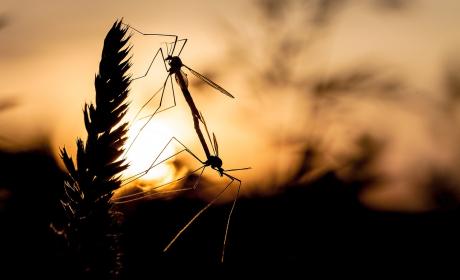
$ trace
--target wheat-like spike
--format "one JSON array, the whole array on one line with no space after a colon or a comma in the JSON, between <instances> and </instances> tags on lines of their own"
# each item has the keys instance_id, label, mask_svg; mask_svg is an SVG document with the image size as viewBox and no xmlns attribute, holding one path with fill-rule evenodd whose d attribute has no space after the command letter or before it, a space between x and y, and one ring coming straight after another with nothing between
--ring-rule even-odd
<instances>
[{"instance_id":1,"label":"wheat-like spike","mask_svg":"<svg viewBox=\"0 0 460 280\"><path fill-rule=\"evenodd\" d=\"M105 39L98 73L95 78L96 99L94 104L86 104L83 110L85 127L88 133L86 145L81 139L77 139L77 155L75 164L65 148L60 150L62 159L71 177L71 181L64 184L65 195L61 202L67 213L69 220L67 225L63 230L55 229L56 234L65 239L65 253L70 276L63 279L116 279L121 268L120 259L122 253L119 245L120 225L116 219L118 214L110 210L113 203L109 201L114 191L120 187L120 172L124 171L128 166L123 160L117 160L123 153L123 145L126 141L127 123L119 125L130 104L125 101L128 95L131 79L130 75L126 75L131 65L129 54L130 47L123 48L131 36L126 36L127 28L122 28L122 21L116 21L108 33Z\"/></svg>"}]
</instances>

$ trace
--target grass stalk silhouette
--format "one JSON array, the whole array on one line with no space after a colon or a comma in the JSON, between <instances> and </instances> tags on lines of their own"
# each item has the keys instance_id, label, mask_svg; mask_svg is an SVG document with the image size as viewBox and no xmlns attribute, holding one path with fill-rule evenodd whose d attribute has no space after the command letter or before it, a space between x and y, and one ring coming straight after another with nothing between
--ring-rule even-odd
<instances>
[{"instance_id":1,"label":"grass stalk silhouette","mask_svg":"<svg viewBox=\"0 0 460 280\"><path fill-rule=\"evenodd\" d=\"M88 134L86 144L78 137L76 141L77 145L76 164L65 148L60 149L60 155L72 180L64 182L65 194L61 202L68 217L68 222L62 230L52 227L63 243L67 267L70 275L67 279L113 279L119 276L122 253L120 243L121 225L118 218L119 214L111 210L112 203L110 199L114 191L120 187L121 183L120 173L129 167L124 159L118 160L124 151L123 147L127 139L128 123L119 124L128 110L129 102L126 102L132 77L126 74L131 66L130 57L127 57L131 47L124 47L132 35L126 35L127 28L122 27L122 21L116 21L108 33L105 39L98 73L95 78L96 103L85 104L83 112L85 125Z\"/></svg>"}]
</instances>

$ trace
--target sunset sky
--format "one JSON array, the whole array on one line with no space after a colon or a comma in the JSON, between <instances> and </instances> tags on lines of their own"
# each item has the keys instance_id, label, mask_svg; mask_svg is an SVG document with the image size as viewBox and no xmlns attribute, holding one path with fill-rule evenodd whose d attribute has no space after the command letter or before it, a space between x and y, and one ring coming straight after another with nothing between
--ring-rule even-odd
<instances>
[{"instance_id":1,"label":"sunset sky","mask_svg":"<svg viewBox=\"0 0 460 280\"><path fill-rule=\"evenodd\" d=\"M82 110L84 103L94 101L94 77L97 72L104 38L115 21L120 19L145 33L173 34L189 40L180 56L184 64L214 81L236 97L231 99L201 82L189 73L190 90L199 109L203 112L210 130L216 134L224 169L252 167L232 174L243 181L242 195L247 197L270 195L279 192L295 173L307 146L316 143L321 156L311 175L320 174L328 169L341 169L344 181L354 176L342 168L342 160L357 152L355 142L364 133L385 144L382 155L372 168L386 179L360 193L362 204L375 209L414 212L433 210L430 192L424 184L428 170L441 170L460 183L460 177L454 168L458 165L459 116L457 104L447 97L446 72L460 79L460 34L457 30L460 23L460 1L445 1L377 0L371 1L349 0L337 5L322 6L320 1L274 1L232 1L195 0L189 1L51 1L0 0L0 75L2 82L0 93L0 148L15 152L24 150L47 138L55 158L59 162L59 147L65 146L70 153L76 152L75 137L86 138ZM204 161L205 157L195 133L190 113L177 85L175 85L177 107L156 116L146 129L151 138L140 139L135 148L138 154L129 159L133 161L145 161L147 166L172 136L179 139ZM148 98L159 89L167 74L158 63L150 76L132 83L130 97L132 101L127 121L133 118ZM149 38L136 34L133 38L133 77L141 76L165 38ZM353 76L352 73L372 77L349 89L354 93L317 97L319 85ZM165 102L171 104L171 94L167 92ZM156 100L145 111L155 109Z\"/></svg>"}]
</instances>

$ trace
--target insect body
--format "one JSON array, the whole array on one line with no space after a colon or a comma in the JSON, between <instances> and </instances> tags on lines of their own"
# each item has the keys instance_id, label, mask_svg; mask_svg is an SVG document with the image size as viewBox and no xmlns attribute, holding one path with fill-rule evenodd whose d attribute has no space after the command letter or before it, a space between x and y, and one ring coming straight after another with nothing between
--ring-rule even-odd
<instances>
[{"instance_id":1,"label":"insect body","mask_svg":"<svg viewBox=\"0 0 460 280\"><path fill-rule=\"evenodd\" d=\"M151 196L161 194L185 191L196 189L204 171L208 167L210 167L218 172L221 177L226 177L231 180L214 199L210 202L190 220L168 245L164 250L165 251L170 247L179 236L202 212L208 208L236 181L238 182L238 188L229 215L223 244L222 261L223 261L228 230L231 215L234 209L240 190L242 182L241 180L227 173L227 172L234 171L251 169L252 167L236 169L228 169L226 170L222 168L223 162L219 156L217 140L214 133L212 142L203 116L200 112L199 116L206 130L214 155L207 156L207 160L203 162L197 156L175 137L172 137L148 169L138 174L124 180L122 186L123 186L140 178L157 166L170 158L183 152L187 152L201 163L202 166L190 172L184 176L173 181L156 187L146 192L137 193L119 197L116 197L111 199L115 204L126 203L145 198ZM162 191L155 191L158 189L165 186L179 181L185 179L201 169L201 173L192 187L181 189L177 189ZM157 160L170 144L174 140L184 148L182 150L162 161L157 163Z\"/></svg>"},{"instance_id":2,"label":"insect body","mask_svg":"<svg viewBox=\"0 0 460 280\"><path fill-rule=\"evenodd\" d=\"M233 98L235 97L221 87L202 75L187 66L183 64L179 56L172 56L170 55L164 60L169 62L170 69L168 71L171 76L174 72L176 78L176 82L181 86L181 90L183 88L180 84L179 80L179 76L183 78L185 82L185 87L188 87L188 83L187 78L185 74L181 69L182 66L188 69L191 73L205 82L209 85L217 90L218 90L229 97Z\"/></svg>"},{"instance_id":3,"label":"insect body","mask_svg":"<svg viewBox=\"0 0 460 280\"><path fill-rule=\"evenodd\" d=\"M225 246L230 218L234 208L241 186L241 180L226 173L232 171L249 169L251 168L234 169L226 170L222 168L223 162L219 157L217 141L214 133L212 142L203 116L198 110L188 89L188 80L186 74L182 71L182 67L187 68L191 73L205 82L212 87L218 90L228 96L234 98L230 93L207 78L183 64L179 56L188 39L177 40L177 36L173 35L153 34L145 34L133 28L137 32L143 35L175 36L175 40L171 48L171 52L167 49L168 58L164 59L162 48L158 50L147 71L141 78L146 76L158 53L162 56L168 74L161 90L162 91L159 105L153 114L146 117L150 117L138 133L131 144L126 151L126 154L140 133L157 112L158 114L162 103L164 92L168 79L170 79L174 101L174 105L162 110L164 111L173 107L176 105L174 91L171 77L173 73L177 82L191 111L194 123L194 127L198 137L206 155L207 160L204 162L191 152L187 147L174 137L172 137L148 169L125 180L123 185L136 180L146 174L152 169L171 157L157 163L158 158L165 150L168 145L174 140L185 148L173 156L185 151L191 155L201 163L201 167L176 180L156 187L146 193L140 193L119 197L112 198L113 203L124 203L143 198L143 197L157 194L183 191L196 189L200 179L206 167L210 167L218 172L221 177L226 177L231 180L228 185L206 206L190 220L188 224L180 231L164 250L165 252L179 236L202 212L212 205L229 186L235 181L239 182L237 194L235 196L228 220L223 244L222 261L224 256ZM201 168L201 173L198 178L193 187L176 190L169 190L158 192L152 192L157 189L170 184L181 180L200 170ZM200 122L204 125L209 140L214 153L212 156L209 150L206 141L200 128ZM177 41L185 41L177 56L173 56ZM147 105L159 91L140 109L135 118L135 119L146 105ZM169 70L166 66L167 61L169 65Z\"/></svg>"},{"instance_id":4,"label":"insect body","mask_svg":"<svg viewBox=\"0 0 460 280\"><path fill-rule=\"evenodd\" d=\"M210 155L204 144L204 138L197 129L198 121L194 118L199 118L199 114L189 91L188 90L188 79L186 75L182 70L182 66L186 68L194 75L212 87L221 92L229 97L234 98L230 93L209 79L183 64L179 57L187 41L187 39L178 40L177 35L153 34L145 34L136 29L135 29L128 25L126 26L143 35L168 36L172 36L176 38L172 44L171 51L167 50L168 55L165 59L161 48L158 50L144 75L133 79L134 80L146 77L150 69L158 54L160 53L165 65L166 70L168 74L163 85L142 107L138 112L133 120L133 123L145 106L161 91L161 95L159 105L153 113L139 119L149 118L147 122L142 127L131 143L125 153L126 155L134 143L138 136L155 114L168 110L176 106L175 95L171 77L174 73L175 79L181 90L192 112L195 128L208 158ZM169 78L170 79L173 98L173 105L162 110L161 109L165 88ZM185 41L177 56L173 56L176 45L178 41ZM166 66L166 62L168 62L169 68Z\"/></svg>"}]
</instances>

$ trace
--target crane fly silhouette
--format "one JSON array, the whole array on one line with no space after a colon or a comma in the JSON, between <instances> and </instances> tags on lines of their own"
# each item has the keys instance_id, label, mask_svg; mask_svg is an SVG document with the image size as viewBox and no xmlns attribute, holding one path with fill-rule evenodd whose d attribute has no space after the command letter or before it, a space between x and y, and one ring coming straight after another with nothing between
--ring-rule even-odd
<instances>
[{"instance_id":1,"label":"crane fly silhouette","mask_svg":"<svg viewBox=\"0 0 460 280\"><path fill-rule=\"evenodd\" d=\"M168 57L165 59L161 48L158 50L145 74L137 79L145 77L148 73L152 64L159 53L161 54L165 68L168 74L162 88L153 95L142 107L135 117L133 123L142 110L154 97L161 90L162 92L159 105L154 112L143 126L136 136L126 152L127 153L138 136L155 114L171 108L176 105L173 85L171 77L174 73L176 82L180 87L186 101L190 107L194 123L195 130L198 136L207 158L205 162L201 160L176 138L172 137L148 169L124 180L122 186L134 181L145 175L149 171L165 161L182 152L187 152L200 162L203 165L199 168L174 181L155 187L152 190L183 180L201 169L201 172L193 187L176 190L169 190L158 192L153 192L140 197L139 193L115 198L111 199L115 204L128 202L140 199L144 197L157 194L183 191L196 189L204 171L208 166L217 171L221 177L225 176L231 180L229 184L207 205L190 220L188 224L184 227L168 245L164 250L165 252L185 229L205 210L212 205L231 184L235 181L239 181L237 194L235 196L227 223L223 245L222 260L223 261L228 230L230 219L232 213L241 188L241 180L225 172L249 169L252 168L231 169L225 170L221 167L223 163L218 154L218 146L215 134L213 134L213 141L212 141L203 116L198 110L194 102L188 89L188 80L186 75L181 68L185 67L193 74L214 88L230 97L234 98L231 94L210 80L183 64L179 57L188 39L183 39L178 41L185 41L177 56L173 56L178 39L176 35L154 34L145 34L127 25L130 28L143 35L175 36L175 40L169 53L168 43L166 43ZM159 111L161 107L165 89L168 79L170 79L173 95L174 105ZM185 148L164 160L156 163L158 159L168 146L174 140ZM204 125L210 143L215 155L211 155L203 135L200 128L200 122ZM169 68L165 65L168 60Z\"/></svg>"},{"instance_id":2,"label":"crane fly silhouette","mask_svg":"<svg viewBox=\"0 0 460 280\"><path fill-rule=\"evenodd\" d=\"M163 85L140 109L133 120L133 124L140 113L149 102L161 91L161 95L159 104L155 111L152 114L139 119L139 120L149 118L137 134L124 154L126 155L134 143L141 132L156 114L172 108L176 106L175 94L171 76L174 74L176 82L180 87L183 94L192 112L195 128L208 158L211 156L207 147L205 147L205 142L204 138L199 130L199 123L197 119L200 115L194 103L190 93L188 90L188 79L186 74L182 71L182 67L186 68L194 75L212 87L221 92L229 97L233 98L235 97L218 85L209 79L182 63L181 59L179 57L187 41L187 39L178 40L177 35L155 34L144 33L131 26L124 24L129 28L142 35L149 36L166 36L175 37L174 42L166 43L167 52L167 56L165 59L161 48L159 48L148 68L145 74L139 77L132 79L132 81L146 77L149 72L151 67L160 52L166 70L168 74ZM174 105L161 110L164 93L168 79L170 80L172 91ZM174 56L174 52L178 41L184 41L184 42L177 56ZM170 52L168 48L168 44L172 44ZM166 62L168 62L169 68L167 67Z\"/></svg>"},{"instance_id":3,"label":"crane fly silhouette","mask_svg":"<svg viewBox=\"0 0 460 280\"><path fill-rule=\"evenodd\" d=\"M206 130L207 135L211 145L214 155L208 156L205 162L201 160L181 142L177 138L172 137L148 169L144 171L123 180L122 187L140 178L157 166L169 159L183 152L187 152L200 162L202 166L190 172L184 176L173 181L155 187L145 192L131 194L124 196L112 198L111 201L115 204L127 203L147 197L160 194L178 192L192 190L196 189L205 169L209 166L214 170L217 171L220 177L226 177L230 179L230 182L220 191L218 195L201 210L190 220L166 247L164 251L168 250L168 249L182 233L195 219L215 202L230 186L235 181L239 182L237 191L228 217L223 244L222 256L221 261L223 262L224 258L225 248L230 220L232 214L239 194L242 182L240 179L230 175L225 172L251 169L251 167L235 169L228 169L226 170L222 168L223 162L219 156L218 144L214 132L212 141L203 116L200 111L200 119ZM155 191L157 189L182 180L200 170L202 171L193 186L188 188L162 191ZM184 148L182 150L167 158L157 163L156 163L158 159L168 146L174 140Z\"/></svg>"}]
</instances>

